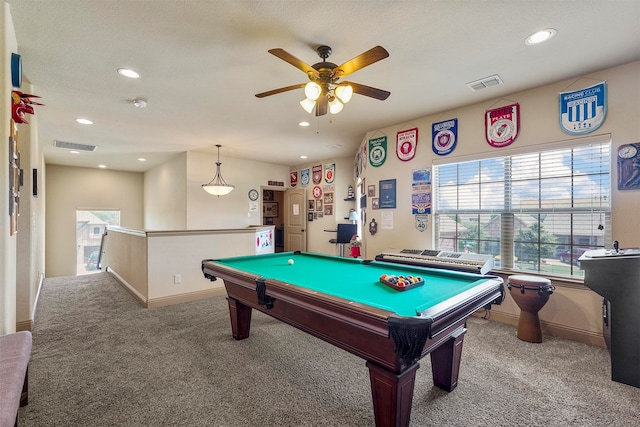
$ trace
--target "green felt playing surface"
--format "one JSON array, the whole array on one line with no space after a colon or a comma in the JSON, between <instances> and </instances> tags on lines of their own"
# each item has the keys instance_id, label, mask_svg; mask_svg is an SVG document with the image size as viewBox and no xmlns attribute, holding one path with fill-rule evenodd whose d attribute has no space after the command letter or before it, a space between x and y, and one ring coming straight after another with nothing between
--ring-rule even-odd
<instances>
[{"instance_id":1,"label":"green felt playing surface","mask_svg":"<svg viewBox=\"0 0 640 427\"><path fill-rule=\"evenodd\" d=\"M306 253L284 252L280 253L221 259L214 262L268 279L272 279L393 312L401 316L414 316L427 309L484 282L486 278L476 275L445 270L415 267L374 261L369 264L360 259L345 258ZM401 291L392 288L380 282L381 274L394 275L406 275L421 276L426 284L412 289ZM287 261L291 259L295 262L291 266Z\"/></svg>"}]
</instances>

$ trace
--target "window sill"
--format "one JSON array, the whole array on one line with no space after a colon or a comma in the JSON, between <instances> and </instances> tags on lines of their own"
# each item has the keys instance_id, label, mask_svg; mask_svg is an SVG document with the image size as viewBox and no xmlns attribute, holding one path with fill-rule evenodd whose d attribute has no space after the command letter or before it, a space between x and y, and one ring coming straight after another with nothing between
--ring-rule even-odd
<instances>
[{"instance_id":1,"label":"window sill","mask_svg":"<svg viewBox=\"0 0 640 427\"><path fill-rule=\"evenodd\" d=\"M563 287L579 289L589 289L584 284L583 279L563 277L519 270L499 270L493 270L488 274L492 274L500 276L506 284L509 276L516 275L527 275L546 278L550 280L554 286L558 286Z\"/></svg>"}]
</instances>

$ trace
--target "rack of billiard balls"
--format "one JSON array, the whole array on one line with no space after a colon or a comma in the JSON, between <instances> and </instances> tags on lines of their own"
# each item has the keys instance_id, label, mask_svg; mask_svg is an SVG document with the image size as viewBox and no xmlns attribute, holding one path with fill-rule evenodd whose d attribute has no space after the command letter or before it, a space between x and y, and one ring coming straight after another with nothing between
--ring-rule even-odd
<instances>
[{"instance_id":1,"label":"rack of billiard balls","mask_svg":"<svg viewBox=\"0 0 640 427\"><path fill-rule=\"evenodd\" d=\"M380 277L380 282L394 289L402 291L414 288L423 285L425 283L422 277L409 275L405 276L401 275L392 275L382 274Z\"/></svg>"}]
</instances>

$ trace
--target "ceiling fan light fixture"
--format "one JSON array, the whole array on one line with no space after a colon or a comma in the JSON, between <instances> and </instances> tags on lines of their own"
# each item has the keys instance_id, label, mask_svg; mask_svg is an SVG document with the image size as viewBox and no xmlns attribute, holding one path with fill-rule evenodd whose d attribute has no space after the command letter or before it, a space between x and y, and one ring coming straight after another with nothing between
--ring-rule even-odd
<instances>
[{"instance_id":1,"label":"ceiling fan light fixture","mask_svg":"<svg viewBox=\"0 0 640 427\"><path fill-rule=\"evenodd\" d=\"M334 97L329 100L329 112L332 114L337 114L342 111L344 105L335 97Z\"/></svg>"},{"instance_id":2,"label":"ceiling fan light fixture","mask_svg":"<svg viewBox=\"0 0 640 427\"><path fill-rule=\"evenodd\" d=\"M318 99L322 92L322 88L317 83L313 82L310 82L305 85L305 96L309 99L313 101L315 101Z\"/></svg>"},{"instance_id":3,"label":"ceiling fan light fixture","mask_svg":"<svg viewBox=\"0 0 640 427\"><path fill-rule=\"evenodd\" d=\"M332 54L329 46L322 45L315 50L323 61L310 65L281 48L269 49L269 53L290 64L306 74L309 80L308 82L291 85L268 91L255 94L258 99L273 95L303 88L305 92L306 99L299 103L310 115L315 108L315 114L318 118L328 113L337 114L343 109L344 104L348 103L354 93L380 100L385 100L390 96L390 92L380 89L346 81L339 82L337 81L361 69L388 57L389 53L381 46L376 46L344 63L340 66L326 60Z\"/></svg>"},{"instance_id":4,"label":"ceiling fan light fixture","mask_svg":"<svg viewBox=\"0 0 640 427\"><path fill-rule=\"evenodd\" d=\"M303 99L305 100L300 101L300 104L305 111L310 114L311 114L315 106L315 101L312 100L308 98Z\"/></svg>"},{"instance_id":5,"label":"ceiling fan light fixture","mask_svg":"<svg viewBox=\"0 0 640 427\"><path fill-rule=\"evenodd\" d=\"M219 196L229 194L236 187L233 185L227 184L225 180L222 178L221 171L221 163L219 159L219 152L221 145L217 144L218 157L218 161L216 163L216 173L213 179L208 183L201 186L207 192L212 195Z\"/></svg>"},{"instance_id":6,"label":"ceiling fan light fixture","mask_svg":"<svg viewBox=\"0 0 640 427\"><path fill-rule=\"evenodd\" d=\"M335 91L335 96L344 104L348 103L352 97L353 93L353 89L350 85L344 84L345 85L340 85L336 87Z\"/></svg>"}]
</instances>

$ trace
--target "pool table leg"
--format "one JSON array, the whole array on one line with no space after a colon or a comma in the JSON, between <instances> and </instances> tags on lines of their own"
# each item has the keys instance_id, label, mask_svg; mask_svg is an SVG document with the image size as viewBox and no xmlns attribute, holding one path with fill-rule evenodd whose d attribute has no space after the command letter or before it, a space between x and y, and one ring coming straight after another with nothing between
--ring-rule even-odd
<instances>
[{"instance_id":1,"label":"pool table leg","mask_svg":"<svg viewBox=\"0 0 640 427\"><path fill-rule=\"evenodd\" d=\"M446 342L430 353L434 385L449 392L457 386L464 336L466 332L466 328L462 327L453 333Z\"/></svg>"},{"instance_id":2,"label":"pool table leg","mask_svg":"<svg viewBox=\"0 0 640 427\"><path fill-rule=\"evenodd\" d=\"M410 417L416 372L419 367L419 363L415 363L400 374L396 374L380 367L368 361L365 365L369 368L374 410L375 422L376 426L408 426Z\"/></svg>"},{"instance_id":3,"label":"pool table leg","mask_svg":"<svg viewBox=\"0 0 640 427\"><path fill-rule=\"evenodd\" d=\"M227 297L228 302L233 338L237 340L241 340L249 337L251 321L252 308L231 297Z\"/></svg>"}]
</instances>

